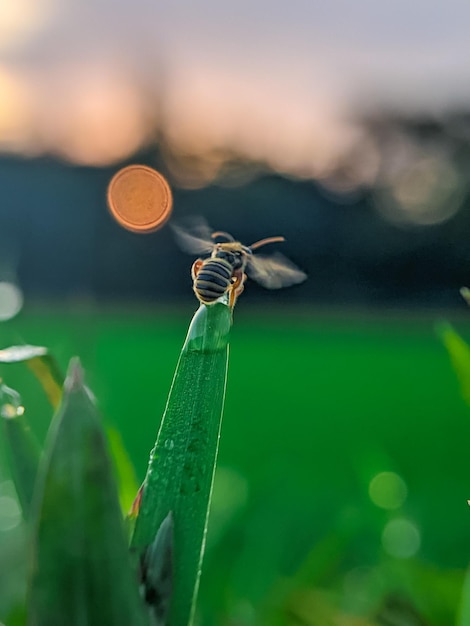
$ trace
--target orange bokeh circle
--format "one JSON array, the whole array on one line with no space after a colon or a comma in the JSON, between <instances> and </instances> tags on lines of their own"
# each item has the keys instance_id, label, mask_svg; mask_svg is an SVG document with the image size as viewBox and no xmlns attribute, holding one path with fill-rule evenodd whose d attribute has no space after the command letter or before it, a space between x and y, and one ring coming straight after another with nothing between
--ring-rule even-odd
<instances>
[{"instance_id":1,"label":"orange bokeh circle","mask_svg":"<svg viewBox=\"0 0 470 626\"><path fill-rule=\"evenodd\" d=\"M128 230L138 233L151 233L162 227L170 217L172 211L173 203L171 190L167 181L159 172L147 166L141 165L130 165L118 171L111 180L108 187L107 196L109 210L118 223Z\"/></svg>"}]
</instances>

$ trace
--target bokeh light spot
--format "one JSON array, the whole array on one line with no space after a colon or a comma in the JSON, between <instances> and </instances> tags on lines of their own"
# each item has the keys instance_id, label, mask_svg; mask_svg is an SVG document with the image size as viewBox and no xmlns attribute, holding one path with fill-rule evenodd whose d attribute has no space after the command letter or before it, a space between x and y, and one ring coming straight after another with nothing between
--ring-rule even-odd
<instances>
[{"instance_id":1,"label":"bokeh light spot","mask_svg":"<svg viewBox=\"0 0 470 626\"><path fill-rule=\"evenodd\" d=\"M461 206L464 197L465 183L450 156L437 150L429 149L428 153L424 153L416 146L401 146L394 160L385 165L385 173L376 195L376 207L385 218L396 223L411 223L425 226L443 223L455 215Z\"/></svg>"},{"instance_id":2,"label":"bokeh light spot","mask_svg":"<svg viewBox=\"0 0 470 626\"><path fill-rule=\"evenodd\" d=\"M402 518L398 518L388 522L383 531L382 536L382 544L385 551L390 555L397 558L405 559L414 556L419 550L421 542L421 537L420 532L416 525L409 520Z\"/></svg>"},{"instance_id":3,"label":"bokeh light spot","mask_svg":"<svg viewBox=\"0 0 470 626\"><path fill-rule=\"evenodd\" d=\"M407 486L403 479L396 473L387 471L379 473L370 481L369 488L369 495L372 501L377 506L389 510L393 510L402 506L407 496Z\"/></svg>"},{"instance_id":4,"label":"bokeh light spot","mask_svg":"<svg viewBox=\"0 0 470 626\"><path fill-rule=\"evenodd\" d=\"M12 283L8 282L0 282L0 321L4 321L13 318L21 309L23 305L23 295L19 287Z\"/></svg>"},{"instance_id":5,"label":"bokeh light spot","mask_svg":"<svg viewBox=\"0 0 470 626\"><path fill-rule=\"evenodd\" d=\"M170 217L172 210L172 194L168 183L160 173L149 167L141 165L132 165L119 170L113 177L108 188L108 205L111 213L118 223L129 231L140 233L150 233L162 227Z\"/></svg>"}]
</instances>

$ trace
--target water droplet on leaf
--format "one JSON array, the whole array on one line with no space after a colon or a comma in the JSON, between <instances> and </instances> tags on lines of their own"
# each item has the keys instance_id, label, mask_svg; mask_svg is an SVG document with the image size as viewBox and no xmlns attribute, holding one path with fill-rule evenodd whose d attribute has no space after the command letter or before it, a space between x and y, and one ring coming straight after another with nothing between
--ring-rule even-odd
<instances>
[{"instance_id":1,"label":"water droplet on leaf","mask_svg":"<svg viewBox=\"0 0 470 626\"><path fill-rule=\"evenodd\" d=\"M6 419L12 419L24 414L24 407L22 403L20 394L12 388L10 388L0 381L0 415Z\"/></svg>"}]
</instances>

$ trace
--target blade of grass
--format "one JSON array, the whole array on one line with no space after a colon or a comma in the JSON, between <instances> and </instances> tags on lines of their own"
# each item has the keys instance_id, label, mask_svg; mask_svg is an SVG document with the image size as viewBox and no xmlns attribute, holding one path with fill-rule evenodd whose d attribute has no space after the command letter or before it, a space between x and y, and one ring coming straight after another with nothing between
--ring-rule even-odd
<instances>
[{"instance_id":1,"label":"blade of grass","mask_svg":"<svg viewBox=\"0 0 470 626\"><path fill-rule=\"evenodd\" d=\"M470 289L466 287L462 287L460 290L460 293L461 295L470 306Z\"/></svg>"},{"instance_id":2,"label":"blade of grass","mask_svg":"<svg viewBox=\"0 0 470 626\"><path fill-rule=\"evenodd\" d=\"M57 409L61 400L64 377L54 357L49 354L40 357L36 357L27 361L27 365L41 384L53 408Z\"/></svg>"},{"instance_id":3,"label":"blade of grass","mask_svg":"<svg viewBox=\"0 0 470 626\"><path fill-rule=\"evenodd\" d=\"M61 399L64 376L54 356L43 346L19 345L0 350L0 363L15 363L22 362L26 364L41 385L50 403L54 409L58 408ZM113 426L107 425L106 432L110 445L110 449L118 480L119 490L119 498L123 512L128 513L136 493L139 487L133 465L127 452L119 432Z\"/></svg>"},{"instance_id":4,"label":"blade of grass","mask_svg":"<svg viewBox=\"0 0 470 626\"><path fill-rule=\"evenodd\" d=\"M119 492L119 499L122 511L127 514L131 507L139 486L134 467L124 445L120 432L112 426L106 425L105 429L109 445L110 452L115 469Z\"/></svg>"},{"instance_id":5,"label":"blade of grass","mask_svg":"<svg viewBox=\"0 0 470 626\"><path fill-rule=\"evenodd\" d=\"M217 455L225 390L228 360L228 340L231 323L231 309L222 302L209 306L201 305L192 320L178 363L157 440L151 453L131 545L141 552L151 544L164 519L172 512L174 522L173 591L168 624L172 626L188 626L193 620L202 560L210 500Z\"/></svg>"},{"instance_id":6,"label":"blade of grass","mask_svg":"<svg viewBox=\"0 0 470 626\"><path fill-rule=\"evenodd\" d=\"M456 626L468 626L470 623L470 569L467 571L464 579L462 592L460 605L456 622Z\"/></svg>"},{"instance_id":7,"label":"blade of grass","mask_svg":"<svg viewBox=\"0 0 470 626\"><path fill-rule=\"evenodd\" d=\"M136 577L131 567L112 468L100 419L89 392L84 385L80 366L76 362L71 364L64 388L64 395L60 410L54 418L49 432L44 463L38 478L37 508L28 611L28 623L38 626L63 625L100 626L104 624L141 626L147 623L137 587Z\"/></svg>"},{"instance_id":8,"label":"blade of grass","mask_svg":"<svg viewBox=\"0 0 470 626\"><path fill-rule=\"evenodd\" d=\"M437 331L449 354L455 372L459 381L462 395L467 404L470 405L470 347L449 323L443 323L438 326ZM456 624L459 626L468 626L470 623L470 570L468 570L464 579L460 605ZM462 288L461 294L470 305L470 290L466 288Z\"/></svg>"},{"instance_id":9,"label":"blade of grass","mask_svg":"<svg viewBox=\"0 0 470 626\"><path fill-rule=\"evenodd\" d=\"M22 510L25 521L30 518L33 495L40 457L40 446L31 430L23 408L19 394L8 387L0 379L0 414L2 418L6 444L6 453L11 474Z\"/></svg>"},{"instance_id":10,"label":"blade of grass","mask_svg":"<svg viewBox=\"0 0 470 626\"><path fill-rule=\"evenodd\" d=\"M34 374L41 384L49 400L54 408L57 408L60 402L64 377L54 357L48 352L47 348L39 346L24 345L22 346L12 346L8 348L0 350L0 363L10 363L25 362Z\"/></svg>"},{"instance_id":11,"label":"blade of grass","mask_svg":"<svg viewBox=\"0 0 470 626\"><path fill-rule=\"evenodd\" d=\"M449 323L440 323L437 327L437 332L447 350L451 360L453 368L459 381L462 395L465 399L466 403L470 405L470 347Z\"/></svg>"}]
</instances>

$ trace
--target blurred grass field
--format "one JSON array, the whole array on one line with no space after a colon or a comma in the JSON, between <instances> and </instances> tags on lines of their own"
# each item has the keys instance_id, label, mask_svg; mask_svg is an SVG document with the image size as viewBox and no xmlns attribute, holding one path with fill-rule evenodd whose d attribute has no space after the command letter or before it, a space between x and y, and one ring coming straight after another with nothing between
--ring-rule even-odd
<instances>
[{"instance_id":1,"label":"blurred grass field","mask_svg":"<svg viewBox=\"0 0 470 626\"><path fill-rule=\"evenodd\" d=\"M448 356L435 332L433 316L333 315L306 310L253 310L239 306L232 332L228 387L207 551L201 586L202 624L252 624L256 611L269 614L297 589L316 585L338 591L346 608L359 611L379 601L370 589L401 586L417 588L415 576L436 580L437 596L429 597L429 585L424 585L430 606L420 606L424 613L434 610L436 624L446 623L451 605L456 609L464 570L470 559L470 534L469 530L470 466L467 447L470 440L470 411L463 400ZM87 380L105 417L119 428L141 481L145 471L192 310L148 310L138 311L98 310L74 313L28 310L1 326L1 346L26 343L48 346L64 369L71 355L79 355L87 372ZM45 434L51 411L37 382L22 364L13 364L0 369L6 383L21 392L28 415L41 437ZM395 509L378 507L369 496L370 481L381 472L395 472L406 484L406 500ZM410 521L416 543L408 558L399 558L400 536L397 555L383 542L384 527L395 518ZM470 337L470 322L460 318L454 325L465 338ZM0 551L11 531L0 532ZM259 623L275 623L273 618L258 618ZM3 461L0 476L7 477Z\"/></svg>"}]
</instances>

